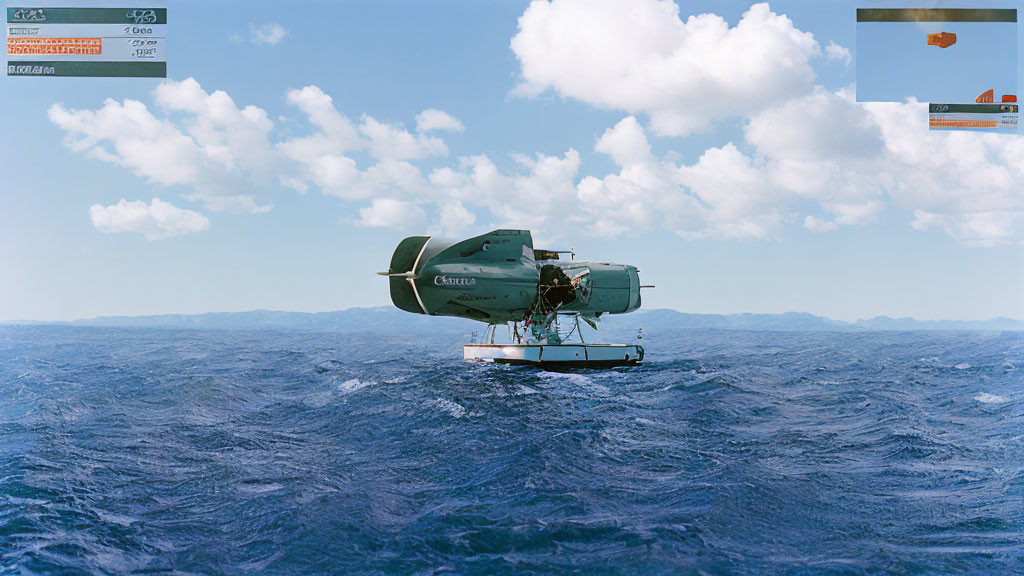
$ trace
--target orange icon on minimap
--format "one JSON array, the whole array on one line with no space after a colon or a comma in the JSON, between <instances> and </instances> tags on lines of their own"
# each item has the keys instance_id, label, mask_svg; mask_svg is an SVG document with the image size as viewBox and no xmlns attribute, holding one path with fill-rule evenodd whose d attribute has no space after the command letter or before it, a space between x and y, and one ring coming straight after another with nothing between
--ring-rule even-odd
<instances>
[{"instance_id":1,"label":"orange icon on minimap","mask_svg":"<svg viewBox=\"0 0 1024 576\"><path fill-rule=\"evenodd\" d=\"M990 89L980 95L976 99L976 103L994 103L994 89Z\"/></svg>"},{"instance_id":2,"label":"orange icon on minimap","mask_svg":"<svg viewBox=\"0 0 1024 576\"><path fill-rule=\"evenodd\" d=\"M942 32L943 33L927 34L927 44L937 46L941 48L946 48L956 43L957 41L956 33Z\"/></svg>"}]
</instances>

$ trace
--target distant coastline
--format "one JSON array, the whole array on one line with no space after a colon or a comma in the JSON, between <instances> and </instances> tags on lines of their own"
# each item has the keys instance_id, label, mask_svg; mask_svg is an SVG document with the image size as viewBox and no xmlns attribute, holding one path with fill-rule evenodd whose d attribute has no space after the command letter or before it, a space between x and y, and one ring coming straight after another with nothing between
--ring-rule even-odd
<instances>
[{"instance_id":1,"label":"distant coastline","mask_svg":"<svg viewBox=\"0 0 1024 576\"><path fill-rule=\"evenodd\" d=\"M482 329L484 324L458 318L432 317L407 313L387 306L314 313L261 310L238 312L133 316L109 316L67 321L3 321L0 325L54 325L137 328L251 330L263 329L338 332L378 331L385 332L467 332ZM671 329L675 328L787 331L827 331L850 332L873 331L954 331L971 330L1024 331L1024 321L1006 318L971 321L942 320L929 321L881 316L849 322L835 320L807 313L791 312L779 314L691 314L669 309L651 309L620 316L604 316L601 321L601 330Z\"/></svg>"}]
</instances>

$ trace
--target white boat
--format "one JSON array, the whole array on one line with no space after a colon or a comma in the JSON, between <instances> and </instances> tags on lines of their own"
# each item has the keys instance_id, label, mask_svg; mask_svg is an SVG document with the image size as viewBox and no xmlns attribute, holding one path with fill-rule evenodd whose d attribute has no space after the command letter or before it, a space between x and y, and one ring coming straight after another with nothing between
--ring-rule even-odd
<instances>
[{"instance_id":1,"label":"white boat","mask_svg":"<svg viewBox=\"0 0 1024 576\"><path fill-rule=\"evenodd\" d=\"M512 343L508 344L464 344L464 359L468 361L489 362L514 365L533 365L541 367L553 367L606 368L610 367L636 365L644 359L644 348L639 345L613 344L561 344Z\"/></svg>"}]
</instances>

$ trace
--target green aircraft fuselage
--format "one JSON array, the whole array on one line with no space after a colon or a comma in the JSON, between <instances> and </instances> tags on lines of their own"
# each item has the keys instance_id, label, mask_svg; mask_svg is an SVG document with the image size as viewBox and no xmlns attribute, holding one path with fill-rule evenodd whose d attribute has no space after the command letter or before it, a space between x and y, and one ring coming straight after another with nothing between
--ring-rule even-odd
<instances>
[{"instance_id":1,"label":"green aircraft fuselage","mask_svg":"<svg viewBox=\"0 0 1024 576\"><path fill-rule=\"evenodd\" d=\"M415 313L468 318L492 324L523 321L537 313L572 312L594 318L606 313L616 314L634 311L641 305L638 269L628 265L566 261L557 260L557 252L534 250L530 232L519 230L498 230L456 243L435 240L428 236L407 237L396 248L388 271L380 274L388 275L392 300L399 309Z\"/></svg>"}]
</instances>

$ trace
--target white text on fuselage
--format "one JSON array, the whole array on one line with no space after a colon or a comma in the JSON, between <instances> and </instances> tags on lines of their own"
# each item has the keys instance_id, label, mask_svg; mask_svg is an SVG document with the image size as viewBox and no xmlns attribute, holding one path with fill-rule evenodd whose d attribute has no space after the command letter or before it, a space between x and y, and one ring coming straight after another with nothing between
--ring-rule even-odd
<instances>
[{"instance_id":1,"label":"white text on fuselage","mask_svg":"<svg viewBox=\"0 0 1024 576\"><path fill-rule=\"evenodd\" d=\"M434 283L436 286L457 287L464 287L473 286L477 283L475 278L459 277L449 277L442 275L434 276Z\"/></svg>"}]
</instances>

